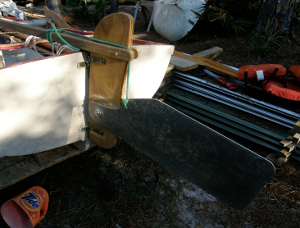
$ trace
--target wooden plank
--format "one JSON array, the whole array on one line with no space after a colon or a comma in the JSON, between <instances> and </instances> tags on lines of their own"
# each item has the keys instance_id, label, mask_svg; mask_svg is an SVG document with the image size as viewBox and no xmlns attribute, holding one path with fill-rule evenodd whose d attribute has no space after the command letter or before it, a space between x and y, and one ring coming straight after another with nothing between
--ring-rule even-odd
<instances>
[{"instance_id":1,"label":"wooden plank","mask_svg":"<svg viewBox=\"0 0 300 228\"><path fill-rule=\"evenodd\" d=\"M72 27L66 23L63 19L59 17L59 15L54 12L55 11L49 10L47 6L44 6L44 13L46 17L51 19L54 23L57 26L61 28L67 28L72 29Z\"/></svg>"},{"instance_id":2,"label":"wooden plank","mask_svg":"<svg viewBox=\"0 0 300 228\"><path fill-rule=\"evenodd\" d=\"M294 150L296 146L294 145L296 144L290 143L292 144L288 144L286 147L287 151L290 152Z\"/></svg>"},{"instance_id":3,"label":"wooden plank","mask_svg":"<svg viewBox=\"0 0 300 228\"><path fill-rule=\"evenodd\" d=\"M173 66L174 64L174 68L181 71L186 71L194 69L198 67L200 65L196 63L182 58L176 56L172 56L170 62Z\"/></svg>"},{"instance_id":4,"label":"wooden plank","mask_svg":"<svg viewBox=\"0 0 300 228\"><path fill-rule=\"evenodd\" d=\"M133 37L133 39L142 39L147 37L147 34L134 34Z\"/></svg>"},{"instance_id":5,"label":"wooden plank","mask_svg":"<svg viewBox=\"0 0 300 228\"><path fill-rule=\"evenodd\" d=\"M98 58L106 58L106 64L100 64L92 62L90 64L89 100L100 100L103 105L114 108L121 107L121 102L124 82L127 72L128 62L126 61L110 57L106 57L98 52L91 52L91 56L94 56ZM95 30L94 34L94 38L103 40L109 42L111 42L131 48L132 46L134 27L134 21L131 15L123 13L119 13L117 14L111 14L100 21ZM93 131L90 132L90 140L100 147L108 149L114 147L117 141L115 136L111 133L97 124L90 117L90 125L94 128L101 131L101 135Z\"/></svg>"},{"instance_id":6,"label":"wooden plank","mask_svg":"<svg viewBox=\"0 0 300 228\"><path fill-rule=\"evenodd\" d=\"M32 175L67 159L79 154L83 152L76 148L72 145L68 145L66 146L40 153L22 156L4 157L0 159L0 189L7 187Z\"/></svg>"},{"instance_id":7,"label":"wooden plank","mask_svg":"<svg viewBox=\"0 0 300 228\"><path fill-rule=\"evenodd\" d=\"M298 132L300 132L300 120L298 120L294 126L294 130Z\"/></svg>"},{"instance_id":8,"label":"wooden plank","mask_svg":"<svg viewBox=\"0 0 300 228\"><path fill-rule=\"evenodd\" d=\"M176 56L193 62L205 67L210 70L216 73L217 73L230 76L237 78L237 71L225 65L214 61L206 58L194 56L186 54L176 51L175 50L173 56Z\"/></svg>"},{"instance_id":9,"label":"wooden plank","mask_svg":"<svg viewBox=\"0 0 300 228\"><path fill-rule=\"evenodd\" d=\"M69 43L73 46L85 51L90 52L96 53L100 53L105 56L107 56L126 61L130 61L137 57L134 51L109 45L96 42L79 37L64 33L61 34L61 36ZM12 22L0 19L0 26L8 28L24 33L28 33L42 38L46 38L46 33L47 29L31 26L19 24L15 22ZM54 32L52 36L53 41L62 42Z\"/></svg>"},{"instance_id":10,"label":"wooden plank","mask_svg":"<svg viewBox=\"0 0 300 228\"><path fill-rule=\"evenodd\" d=\"M287 158L291 156L291 152L290 152L285 149L283 149L278 152L278 156L281 157L283 156Z\"/></svg>"},{"instance_id":11,"label":"wooden plank","mask_svg":"<svg viewBox=\"0 0 300 228\"><path fill-rule=\"evenodd\" d=\"M170 73L174 68L175 66L173 64L169 64L167 70L166 69L166 74Z\"/></svg>"},{"instance_id":12,"label":"wooden plank","mask_svg":"<svg viewBox=\"0 0 300 228\"><path fill-rule=\"evenodd\" d=\"M124 81L127 73L128 62L111 57L105 57L102 53L93 51L89 55L101 58L106 58L106 64L100 64L92 62L90 64L90 87L89 100L102 99L107 101L107 106L116 108L121 107L121 103L123 88ZM133 29L134 22L132 16L128 14L122 13L112 14L102 19L97 26L94 33L94 38L103 40L104 41L111 42L131 48L132 47L133 35L134 27Z\"/></svg>"},{"instance_id":13,"label":"wooden plank","mask_svg":"<svg viewBox=\"0 0 300 228\"><path fill-rule=\"evenodd\" d=\"M287 139L280 141L280 142L283 146L284 147L289 146L287 145L292 144L292 141L290 140L285 140Z\"/></svg>"},{"instance_id":14,"label":"wooden plank","mask_svg":"<svg viewBox=\"0 0 300 228\"><path fill-rule=\"evenodd\" d=\"M215 47L208 49L204 51L193 54L193 56L202 57L210 59L212 59L219 55L223 50L222 48L218 47Z\"/></svg>"},{"instance_id":15,"label":"wooden plank","mask_svg":"<svg viewBox=\"0 0 300 228\"><path fill-rule=\"evenodd\" d=\"M300 133L295 133L293 137L293 141L296 145L297 144L300 142Z\"/></svg>"}]
</instances>

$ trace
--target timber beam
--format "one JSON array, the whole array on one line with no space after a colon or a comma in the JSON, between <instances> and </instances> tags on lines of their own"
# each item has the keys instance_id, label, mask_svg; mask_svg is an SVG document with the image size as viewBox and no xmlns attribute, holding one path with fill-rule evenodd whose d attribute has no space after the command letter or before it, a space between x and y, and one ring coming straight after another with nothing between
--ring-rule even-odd
<instances>
[{"instance_id":1,"label":"timber beam","mask_svg":"<svg viewBox=\"0 0 300 228\"><path fill-rule=\"evenodd\" d=\"M126 61L130 61L138 57L138 50L130 50L117 47L101 43L96 42L83 38L75 36L70 34L63 33L59 35L68 42L68 43L77 48L84 51L96 53L100 53L106 56ZM25 33L43 38L46 38L46 33L47 29L31 26L19 24L17 22L13 22L2 19L0 19L0 26L8 28L15 30L19 32ZM57 35L53 32L52 37L53 41L62 42Z\"/></svg>"}]
</instances>

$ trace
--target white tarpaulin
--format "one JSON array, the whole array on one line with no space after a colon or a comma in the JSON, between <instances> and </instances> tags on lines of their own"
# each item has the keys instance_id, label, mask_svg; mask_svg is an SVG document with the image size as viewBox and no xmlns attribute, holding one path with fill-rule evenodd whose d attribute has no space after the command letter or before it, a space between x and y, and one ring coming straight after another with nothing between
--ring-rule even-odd
<instances>
[{"instance_id":1,"label":"white tarpaulin","mask_svg":"<svg viewBox=\"0 0 300 228\"><path fill-rule=\"evenodd\" d=\"M199 12L205 4L205 0L157 0L154 2L153 17L153 25L156 31L162 36L167 39L171 41L176 41L184 37L195 25L199 18L195 12Z\"/></svg>"},{"instance_id":2,"label":"white tarpaulin","mask_svg":"<svg viewBox=\"0 0 300 228\"><path fill-rule=\"evenodd\" d=\"M22 19L26 19L26 18L23 11L19 10L16 5L12 0L0 0L0 8L1 16L13 16Z\"/></svg>"}]
</instances>

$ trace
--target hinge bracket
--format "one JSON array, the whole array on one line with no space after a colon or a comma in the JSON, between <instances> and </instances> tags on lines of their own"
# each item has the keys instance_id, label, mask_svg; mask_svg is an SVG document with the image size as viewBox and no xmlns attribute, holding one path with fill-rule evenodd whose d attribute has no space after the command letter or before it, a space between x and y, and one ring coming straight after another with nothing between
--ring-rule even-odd
<instances>
[{"instance_id":1,"label":"hinge bracket","mask_svg":"<svg viewBox=\"0 0 300 228\"><path fill-rule=\"evenodd\" d=\"M91 130L95 132L100 135L103 135L104 133L104 132L97 129L93 127L89 124L87 128L86 126L86 130L85 128L86 131Z\"/></svg>"},{"instance_id":2,"label":"hinge bracket","mask_svg":"<svg viewBox=\"0 0 300 228\"><path fill-rule=\"evenodd\" d=\"M88 56L88 61L91 62L101 64L106 64L106 59L98 57L92 56Z\"/></svg>"}]
</instances>

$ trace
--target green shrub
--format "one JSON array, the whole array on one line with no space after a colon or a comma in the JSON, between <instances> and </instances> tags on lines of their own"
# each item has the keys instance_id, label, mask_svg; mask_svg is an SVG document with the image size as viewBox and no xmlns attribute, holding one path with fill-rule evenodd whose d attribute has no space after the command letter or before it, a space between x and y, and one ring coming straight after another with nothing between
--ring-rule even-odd
<instances>
[{"instance_id":1,"label":"green shrub","mask_svg":"<svg viewBox=\"0 0 300 228\"><path fill-rule=\"evenodd\" d=\"M106 1L104 0L98 0L93 2L95 2L95 10L94 14L95 14L94 16L97 21L98 22L107 15L108 15L110 11L111 10L107 8Z\"/></svg>"},{"instance_id":2,"label":"green shrub","mask_svg":"<svg viewBox=\"0 0 300 228\"><path fill-rule=\"evenodd\" d=\"M78 6L79 5L81 0L67 0L67 5L70 6Z\"/></svg>"},{"instance_id":3,"label":"green shrub","mask_svg":"<svg viewBox=\"0 0 300 228\"><path fill-rule=\"evenodd\" d=\"M216 22L221 28L221 29L227 33L232 31L238 35L243 33L249 30L254 23L253 23L256 17L255 16L257 12L256 3L259 1L251 0L206 0L206 3L203 9L199 12L199 16L201 20L207 22L205 23L209 23Z\"/></svg>"},{"instance_id":4,"label":"green shrub","mask_svg":"<svg viewBox=\"0 0 300 228\"><path fill-rule=\"evenodd\" d=\"M74 18L77 20L88 21L92 23L96 24L104 17L109 13L109 9L107 9L106 1L104 0L93 0L95 1L87 0L80 0L79 5L78 7L72 9L72 13ZM94 5L94 9L93 10L89 10L88 6L90 5Z\"/></svg>"},{"instance_id":5,"label":"green shrub","mask_svg":"<svg viewBox=\"0 0 300 228\"><path fill-rule=\"evenodd\" d=\"M260 57L264 57L269 55L269 54L272 50L272 48L268 45L266 43L262 43L259 41L252 39L250 43L247 45L246 46L248 50L248 55L254 55Z\"/></svg>"},{"instance_id":6,"label":"green shrub","mask_svg":"<svg viewBox=\"0 0 300 228\"><path fill-rule=\"evenodd\" d=\"M274 46L279 47L281 46L281 38L283 37L278 35L278 31L274 32L270 27L270 21L269 19L264 30L263 34L262 34L257 37L252 39L251 41L247 46L248 51L248 55L250 54L255 55L261 57L265 57L269 55L274 49Z\"/></svg>"}]
</instances>

